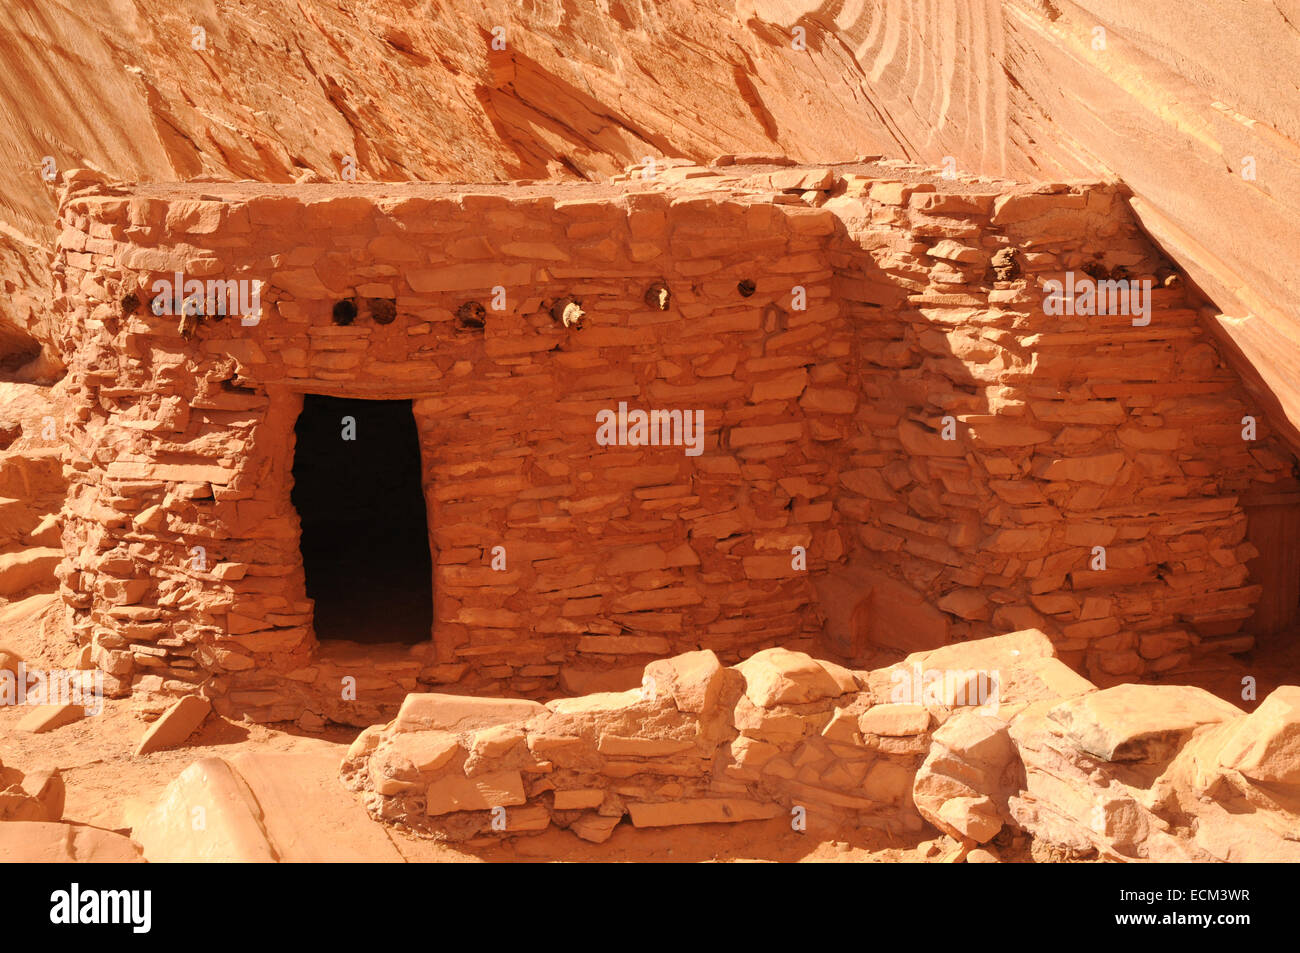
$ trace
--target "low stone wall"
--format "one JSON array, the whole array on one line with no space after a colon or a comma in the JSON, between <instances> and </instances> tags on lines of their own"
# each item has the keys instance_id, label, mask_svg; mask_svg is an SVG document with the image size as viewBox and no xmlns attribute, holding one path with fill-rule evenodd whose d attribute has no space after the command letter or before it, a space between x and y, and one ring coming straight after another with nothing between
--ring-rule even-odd
<instances>
[{"instance_id":1,"label":"low stone wall","mask_svg":"<svg viewBox=\"0 0 1300 953\"><path fill-rule=\"evenodd\" d=\"M427 694L409 695L394 721L366 729L348 750L340 775L374 819L417 834L455 839L536 834L556 825L594 843L606 841L625 819L636 828L722 823L789 817L793 829L870 826L923 840L928 825L954 839L947 860L959 860L1009 826L1032 834L1036 859L1247 861L1300 859L1293 832L1300 821L1300 687L1280 687L1251 715L1196 687L1127 684L1101 690L1062 664L1044 633L1031 630L920 652L885 670L855 671L780 648L765 650L728 669L706 650L647 665L642 689L547 702Z\"/></svg>"},{"instance_id":2,"label":"low stone wall","mask_svg":"<svg viewBox=\"0 0 1300 953\"><path fill-rule=\"evenodd\" d=\"M961 667L967 647L956 646L910 657L891 669L857 672L780 647L761 651L735 667L723 667L707 649L650 664L640 689L557 700L550 703L426 694L408 696L394 722L366 729L352 746L341 770L346 784L359 792L373 817L416 831L463 837L492 832L521 833L562 825L587 840L604 841L625 815L636 828L788 817L806 823L874 826L897 833L921 831L922 820L912 801L913 780L931 745L931 732L967 701L993 711L1014 701L1092 688L1053 657L1050 641L1040 632L1027 632L980 642L983 671ZM976 698L981 674L993 676L994 696Z\"/></svg>"}]
</instances>

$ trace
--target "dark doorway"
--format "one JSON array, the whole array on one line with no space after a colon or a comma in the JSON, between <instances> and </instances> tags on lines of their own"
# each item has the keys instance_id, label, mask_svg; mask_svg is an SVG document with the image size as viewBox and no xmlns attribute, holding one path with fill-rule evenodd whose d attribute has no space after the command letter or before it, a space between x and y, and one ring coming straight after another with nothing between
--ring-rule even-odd
<instances>
[{"instance_id":1,"label":"dark doorway","mask_svg":"<svg viewBox=\"0 0 1300 953\"><path fill-rule=\"evenodd\" d=\"M296 442L291 499L302 521L301 547L308 597L315 601L314 622L317 637L368 643L401 642L414 644L432 638L432 570L418 437L410 401L368 400L305 395L303 409L295 427Z\"/></svg>"}]
</instances>

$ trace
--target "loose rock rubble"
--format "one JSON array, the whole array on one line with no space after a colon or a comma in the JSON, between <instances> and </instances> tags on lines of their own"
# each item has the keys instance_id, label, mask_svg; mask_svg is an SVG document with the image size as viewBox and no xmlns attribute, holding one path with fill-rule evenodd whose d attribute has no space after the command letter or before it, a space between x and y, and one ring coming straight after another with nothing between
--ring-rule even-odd
<instances>
[{"instance_id":1,"label":"loose rock rubble","mask_svg":"<svg viewBox=\"0 0 1300 953\"><path fill-rule=\"evenodd\" d=\"M493 808L505 808L505 831L544 830L552 821L588 840L604 841L625 813L637 828L742 821L786 815L793 801L821 818L917 831L922 823L908 802L909 781L927 745L930 714L923 706L880 704L847 669L781 648L763 650L732 669L722 666L713 652L704 650L649 664L641 688L541 703L432 694L408 696L393 724L364 731L350 750L342 772L352 787L366 791L366 805L376 817L422 831L438 829L462 838L491 828Z\"/></svg>"},{"instance_id":2,"label":"loose rock rubble","mask_svg":"<svg viewBox=\"0 0 1300 953\"><path fill-rule=\"evenodd\" d=\"M547 703L431 694L409 695L396 720L364 730L344 759L342 777L375 819L419 833L452 838L533 833L555 824L591 841L604 841L625 818L635 827L728 823L783 816L905 832L921 831L925 821L956 840L968 862L997 858L969 853L1009 826L1030 833L1040 850L1108 860L1300 860L1300 688L1281 687L1251 716L1197 688L1129 685L1100 690L1060 663L1047 636L1030 630L914 655L888 669L856 672L785 649L768 649L729 669L705 650L647 665L643 688ZM924 672L997 673L997 698L946 698L947 703L909 704L890 701L917 666Z\"/></svg>"},{"instance_id":3,"label":"loose rock rubble","mask_svg":"<svg viewBox=\"0 0 1300 953\"><path fill-rule=\"evenodd\" d=\"M62 774L56 769L43 769L24 772L0 763L0 858L7 862L53 863L62 862L139 862L142 858L138 845L120 833L82 824L63 822L66 791Z\"/></svg>"}]
</instances>

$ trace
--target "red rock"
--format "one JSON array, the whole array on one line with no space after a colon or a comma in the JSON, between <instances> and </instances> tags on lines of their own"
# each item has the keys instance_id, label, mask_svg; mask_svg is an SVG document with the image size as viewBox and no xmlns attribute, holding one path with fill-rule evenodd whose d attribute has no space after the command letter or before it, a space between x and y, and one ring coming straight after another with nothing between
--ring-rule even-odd
<instances>
[{"instance_id":1,"label":"red rock","mask_svg":"<svg viewBox=\"0 0 1300 953\"><path fill-rule=\"evenodd\" d=\"M926 708L920 705L908 704L882 704L871 707L858 718L858 728L864 734L872 734L888 736L903 736L920 734L928 729L931 717Z\"/></svg>"},{"instance_id":2,"label":"red rock","mask_svg":"<svg viewBox=\"0 0 1300 953\"><path fill-rule=\"evenodd\" d=\"M332 750L306 753L242 753L229 761L207 757L192 764L170 784L144 819L132 830L149 862L231 861L236 862L312 862L333 861L400 862L402 858L383 829L367 820L363 810L338 782L338 751Z\"/></svg>"},{"instance_id":3,"label":"red rock","mask_svg":"<svg viewBox=\"0 0 1300 953\"><path fill-rule=\"evenodd\" d=\"M745 694L756 707L768 708L781 704L800 704L821 699L838 697L843 690L819 663L806 654L779 648L773 648L756 653L735 667L745 676Z\"/></svg>"},{"instance_id":4,"label":"red rock","mask_svg":"<svg viewBox=\"0 0 1300 953\"><path fill-rule=\"evenodd\" d=\"M524 804L526 800L523 789L521 776L518 771L501 771L468 778L454 775L445 777L429 785L426 794L427 801L426 814L433 816L462 811L478 811Z\"/></svg>"},{"instance_id":5,"label":"red rock","mask_svg":"<svg viewBox=\"0 0 1300 953\"><path fill-rule=\"evenodd\" d=\"M605 792L599 789L574 789L556 791L554 797L554 810L573 810L593 808L599 807L605 798Z\"/></svg>"},{"instance_id":6,"label":"red rock","mask_svg":"<svg viewBox=\"0 0 1300 953\"><path fill-rule=\"evenodd\" d=\"M16 730L34 733L42 733L55 730L83 719L87 715L83 705L66 704L37 705L17 723Z\"/></svg>"},{"instance_id":7,"label":"red rock","mask_svg":"<svg viewBox=\"0 0 1300 953\"><path fill-rule=\"evenodd\" d=\"M633 802L628 805L628 812L635 827L656 827L711 823L731 823L775 817L785 813L784 809L779 805L732 798L701 798L657 803Z\"/></svg>"},{"instance_id":8,"label":"red rock","mask_svg":"<svg viewBox=\"0 0 1300 953\"><path fill-rule=\"evenodd\" d=\"M140 849L131 839L116 833L89 826L29 821L12 821L0 824L0 854L10 863L130 863L143 862Z\"/></svg>"},{"instance_id":9,"label":"red rock","mask_svg":"<svg viewBox=\"0 0 1300 953\"><path fill-rule=\"evenodd\" d=\"M521 722L535 715L545 713L547 708L535 702L519 699L500 699L427 693L407 695L394 723L400 730L437 730L455 733L509 723Z\"/></svg>"},{"instance_id":10,"label":"red rock","mask_svg":"<svg viewBox=\"0 0 1300 953\"><path fill-rule=\"evenodd\" d=\"M1049 715L1081 749L1104 761L1130 761L1160 763L1168 759L1197 727L1240 717L1244 713L1200 688L1172 685L1119 685L1111 688L1071 699L1053 708Z\"/></svg>"},{"instance_id":11,"label":"red rock","mask_svg":"<svg viewBox=\"0 0 1300 953\"><path fill-rule=\"evenodd\" d=\"M1237 724L1231 737L1220 751L1218 762L1220 766L1237 771L1254 781L1290 785L1300 785L1300 687L1282 686L1270 693L1256 709Z\"/></svg>"},{"instance_id":12,"label":"red rock","mask_svg":"<svg viewBox=\"0 0 1300 953\"><path fill-rule=\"evenodd\" d=\"M187 695L175 702L146 730L134 752L137 757L153 752L181 746L197 730L212 709L208 699L197 695Z\"/></svg>"},{"instance_id":13,"label":"red rock","mask_svg":"<svg viewBox=\"0 0 1300 953\"><path fill-rule=\"evenodd\" d=\"M568 829L582 839L597 844L604 843L612 835L615 828L621 820L622 816L604 816L596 814L588 813L575 820Z\"/></svg>"}]
</instances>

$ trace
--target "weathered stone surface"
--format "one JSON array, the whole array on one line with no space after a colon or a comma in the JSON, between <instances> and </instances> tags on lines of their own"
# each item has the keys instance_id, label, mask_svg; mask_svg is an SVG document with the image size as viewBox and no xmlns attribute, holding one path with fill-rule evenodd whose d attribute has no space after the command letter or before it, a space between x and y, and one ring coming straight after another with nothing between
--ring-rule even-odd
<instances>
[{"instance_id":1,"label":"weathered stone surface","mask_svg":"<svg viewBox=\"0 0 1300 953\"><path fill-rule=\"evenodd\" d=\"M936 822L963 839L984 843L992 839L1002 827L1002 823L992 799L986 796L974 797L955 797L947 799L939 808Z\"/></svg>"},{"instance_id":2,"label":"weathered stone surface","mask_svg":"<svg viewBox=\"0 0 1300 953\"><path fill-rule=\"evenodd\" d=\"M17 723L16 730L37 733L49 732L73 723L86 717L85 706L72 704L37 705Z\"/></svg>"},{"instance_id":3,"label":"weathered stone surface","mask_svg":"<svg viewBox=\"0 0 1300 953\"><path fill-rule=\"evenodd\" d=\"M63 557L62 550L45 547L36 547L0 554L0 596L11 597L16 594L34 587L48 585L52 579L55 568Z\"/></svg>"},{"instance_id":4,"label":"weathered stone surface","mask_svg":"<svg viewBox=\"0 0 1300 953\"><path fill-rule=\"evenodd\" d=\"M655 827L710 823L730 823L775 817L785 812L779 805L725 798L702 798L660 803L635 802L628 805L628 809L632 822L637 827Z\"/></svg>"},{"instance_id":5,"label":"weathered stone surface","mask_svg":"<svg viewBox=\"0 0 1300 953\"><path fill-rule=\"evenodd\" d=\"M603 843L611 837L615 828L621 820L621 816L605 816L587 813L580 817L570 825L569 830L582 839L597 844Z\"/></svg>"},{"instance_id":6,"label":"weathered stone surface","mask_svg":"<svg viewBox=\"0 0 1300 953\"><path fill-rule=\"evenodd\" d=\"M525 700L484 698L429 693L407 695L396 718L398 727L407 730L429 729L456 732L479 729L527 718L546 711L545 707L538 703Z\"/></svg>"},{"instance_id":7,"label":"weathered stone surface","mask_svg":"<svg viewBox=\"0 0 1300 953\"><path fill-rule=\"evenodd\" d=\"M654 680L655 690L670 692L678 711L702 714L709 710L717 703L724 679L722 666L715 653L710 650L702 650L649 664L645 670L646 677Z\"/></svg>"},{"instance_id":8,"label":"weathered stone surface","mask_svg":"<svg viewBox=\"0 0 1300 953\"><path fill-rule=\"evenodd\" d=\"M1019 754L1007 731L1007 724L996 717L976 712L958 712L934 733L929 753L917 772L913 784L913 799L921 815L941 830L959 839L982 843L992 838L1002 826L1007 799L1019 790Z\"/></svg>"},{"instance_id":9,"label":"weathered stone surface","mask_svg":"<svg viewBox=\"0 0 1300 953\"><path fill-rule=\"evenodd\" d=\"M774 647L757 653L735 667L745 676L745 693L752 703L761 708L769 708L779 704L796 704L836 697L842 693L842 689L833 677L816 660L805 654Z\"/></svg>"},{"instance_id":10,"label":"weathered stone surface","mask_svg":"<svg viewBox=\"0 0 1300 953\"><path fill-rule=\"evenodd\" d=\"M207 758L194 762L172 782L133 833L149 862L229 861L234 862L400 862L402 858L382 828L364 821L364 812L337 781L339 751L332 748L310 753L243 753L230 760ZM195 828L196 810L202 812L203 827Z\"/></svg>"},{"instance_id":11,"label":"weathered stone surface","mask_svg":"<svg viewBox=\"0 0 1300 953\"><path fill-rule=\"evenodd\" d=\"M920 734L926 731L930 724L931 718L927 709L919 705L907 704L882 704L870 708L858 718L858 728L864 734L873 734L893 737Z\"/></svg>"},{"instance_id":12,"label":"weathered stone surface","mask_svg":"<svg viewBox=\"0 0 1300 953\"><path fill-rule=\"evenodd\" d=\"M456 735L450 732L440 731L408 731L398 733L389 740L388 747L394 757L408 761L417 772L435 771L450 761L461 748ZM354 756L350 750L349 757Z\"/></svg>"},{"instance_id":13,"label":"weathered stone surface","mask_svg":"<svg viewBox=\"0 0 1300 953\"><path fill-rule=\"evenodd\" d=\"M196 695L187 695L178 700L147 728L135 751L137 757L153 752L180 746L198 729L211 710L211 704L206 698Z\"/></svg>"},{"instance_id":14,"label":"weathered stone surface","mask_svg":"<svg viewBox=\"0 0 1300 953\"><path fill-rule=\"evenodd\" d=\"M1268 695L1255 711L1237 723L1230 738L1220 751L1218 762L1221 767L1237 771L1254 781L1300 786L1300 687L1283 685Z\"/></svg>"},{"instance_id":15,"label":"weathered stone surface","mask_svg":"<svg viewBox=\"0 0 1300 953\"><path fill-rule=\"evenodd\" d=\"M451 776L435 782L427 788L427 814L434 816L459 811L489 810L498 807L524 804L526 800L519 772L507 771L481 775L470 778Z\"/></svg>"},{"instance_id":16,"label":"weathered stone surface","mask_svg":"<svg viewBox=\"0 0 1300 953\"><path fill-rule=\"evenodd\" d=\"M203 758L190 765L168 787L139 827L132 832L150 861L206 861L271 862L279 859L266 837L253 796L245 783L226 761L218 758ZM204 822L197 830L194 822L196 810Z\"/></svg>"},{"instance_id":17,"label":"weathered stone surface","mask_svg":"<svg viewBox=\"0 0 1300 953\"><path fill-rule=\"evenodd\" d=\"M1120 685L1063 702L1047 715L1062 727L1069 738L1083 750L1104 761L1128 761L1160 763L1169 759L1197 727L1240 717L1244 712L1201 689L1190 686L1154 686Z\"/></svg>"},{"instance_id":18,"label":"weathered stone surface","mask_svg":"<svg viewBox=\"0 0 1300 953\"><path fill-rule=\"evenodd\" d=\"M144 862L139 846L129 838L117 833L89 826L31 821L13 821L0 824L0 853L9 863L133 863Z\"/></svg>"},{"instance_id":19,"label":"weathered stone surface","mask_svg":"<svg viewBox=\"0 0 1300 953\"><path fill-rule=\"evenodd\" d=\"M605 798L605 792L599 789L580 789L576 790L565 790L555 791L553 808L558 811L594 808L599 807Z\"/></svg>"},{"instance_id":20,"label":"weathered stone surface","mask_svg":"<svg viewBox=\"0 0 1300 953\"><path fill-rule=\"evenodd\" d=\"M674 754L689 750L694 746L693 741L674 739L634 737L622 737L609 734L602 734L597 746L599 752L611 757L656 757Z\"/></svg>"},{"instance_id":21,"label":"weathered stone surface","mask_svg":"<svg viewBox=\"0 0 1300 953\"><path fill-rule=\"evenodd\" d=\"M13 769L7 769L0 765L0 821L58 822L62 819L65 801L66 791L61 773L56 769L35 770L24 774Z\"/></svg>"}]
</instances>

